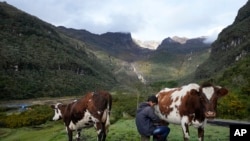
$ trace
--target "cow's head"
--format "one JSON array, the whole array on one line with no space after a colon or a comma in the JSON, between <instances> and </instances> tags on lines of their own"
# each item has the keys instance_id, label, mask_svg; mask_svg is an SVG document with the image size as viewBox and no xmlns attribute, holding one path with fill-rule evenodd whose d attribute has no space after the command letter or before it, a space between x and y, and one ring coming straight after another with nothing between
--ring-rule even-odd
<instances>
[{"instance_id":1,"label":"cow's head","mask_svg":"<svg viewBox=\"0 0 250 141\"><path fill-rule=\"evenodd\" d=\"M51 105L51 108L54 109L55 113L53 118L51 119L55 120L59 120L62 119L62 109L63 105L64 104L58 103L54 105Z\"/></svg>"},{"instance_id":2,"label":"cow's head","mask_svg":"<svg viewBox=\"0 0 250 141\"><path fill-rule=\"evenodd\" d=\"M219 98L224 96L228 94L228 90L219 86L214 86L210 84L206 83L208 84L203 84L200 88L199 92L195 90L193 90L192 89L191 94L198 95L198 97L200 104L202 108L202 112L204 112L204 114L205 118L210 119L214 119L216 116L217 106L217 102Z\"/></svg>"}]
</instances>

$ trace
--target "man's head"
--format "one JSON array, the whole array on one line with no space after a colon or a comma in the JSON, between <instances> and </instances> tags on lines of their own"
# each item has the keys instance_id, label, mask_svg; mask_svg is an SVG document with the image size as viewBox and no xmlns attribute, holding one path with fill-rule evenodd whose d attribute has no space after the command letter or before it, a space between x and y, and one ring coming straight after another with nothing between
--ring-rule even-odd
<instances>
[{"instance_id":1,"label":"man's head","mask_svg":"<svg viewBox=\"0 0 250 141\"><path fill-rule=\"evenodd\" d=\"M148 103L152 106L156 105L157 103L158 105L158 100L156 96L154 95L150 96L149 95L147 102L148 100Z\"/></svg>"}]
</instances>

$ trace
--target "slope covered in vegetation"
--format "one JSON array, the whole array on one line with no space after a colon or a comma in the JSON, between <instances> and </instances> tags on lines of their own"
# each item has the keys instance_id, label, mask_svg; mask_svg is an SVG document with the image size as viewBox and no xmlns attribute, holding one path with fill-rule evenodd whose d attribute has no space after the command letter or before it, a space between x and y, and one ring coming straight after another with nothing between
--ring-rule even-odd
<instances>
[{"instance_id":1,"label":"slope covered in vegetation","mask_svg":"<svg viewBox=\"0 0 250 141\"><path fill-rule=\"evenodd\" d=\"M250 1L248 1L240 10L239 8L238 14L233 24L224 29L219 35L217 40L213 43L210 56L203 64L198 67L195 74L194 81L210 81L223 86L227 87L230 91L230 95L226 99L221 105L223 108L222 114L229 115L240 118L246 118L250 119L250 102L249 104L250 96L250 34Z\"/></svg>"},{"instance_id":2,"label":"slope covered in vegetation","mask_svg":"<svg viewBox=\"0 0 250 141\"><path fill-rule=\"evenodd\" d=\"M76 95L86 91L91 91L97 89L110 89L117 83L107 67L100 62L95 55L88 51L87 52L86 46L83 42L67 37L57 31L55 27L13 7L2 1L0 4L0 80L0 99L20 99L36 97L51 96Z\"/></svg>"}]
</instances>

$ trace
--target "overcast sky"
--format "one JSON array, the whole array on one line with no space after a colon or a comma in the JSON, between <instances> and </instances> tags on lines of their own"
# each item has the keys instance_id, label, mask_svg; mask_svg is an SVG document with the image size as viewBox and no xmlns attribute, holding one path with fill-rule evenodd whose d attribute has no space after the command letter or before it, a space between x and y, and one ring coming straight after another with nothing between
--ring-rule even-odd
<instances>
[{"instance_id":1,"label":"overcast sky","mask_svg":"<svg viewBox=\"0 0 250 141\"><path fill-rule=\"evenodd\" d=\"M175 36L192 38L202 36L210 36L212 40L216 39L219 32L224 28L233 23L239 9L246 4L247 0L4 0L8 3L28 13L56 26L64 26L69 28L84 29L96 34L101 34L107 32L130 32L133 38L144 40L156 40L160 41L166 38Z\"/></svg>"}]
</instances>

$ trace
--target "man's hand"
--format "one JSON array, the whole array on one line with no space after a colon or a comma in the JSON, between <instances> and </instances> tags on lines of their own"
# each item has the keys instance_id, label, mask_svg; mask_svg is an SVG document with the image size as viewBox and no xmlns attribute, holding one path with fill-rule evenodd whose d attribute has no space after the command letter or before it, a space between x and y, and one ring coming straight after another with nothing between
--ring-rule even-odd
<instances>
[{"instance_id":1,"label":"man's hand","mask_svg":"<svg viewBox=\"0 0 250 141\"><path fill-rule=\"evenodd\" d=\"M169 124L169 123L163 120L159 121L161 122L155 122L154 125L159 126L168 126Z\"/></svg>"},{"instance_id":2,"label":"man's hand","mask_svg":"<svg viewBox=\"0 0 250 141\"><path fill-rule=\"evenodd\" d=\"M163 120L162 119L160 123L159 124L159 125L164 126L168 126L169 124L169 123Z\"/></svg>"}]
</instances>

